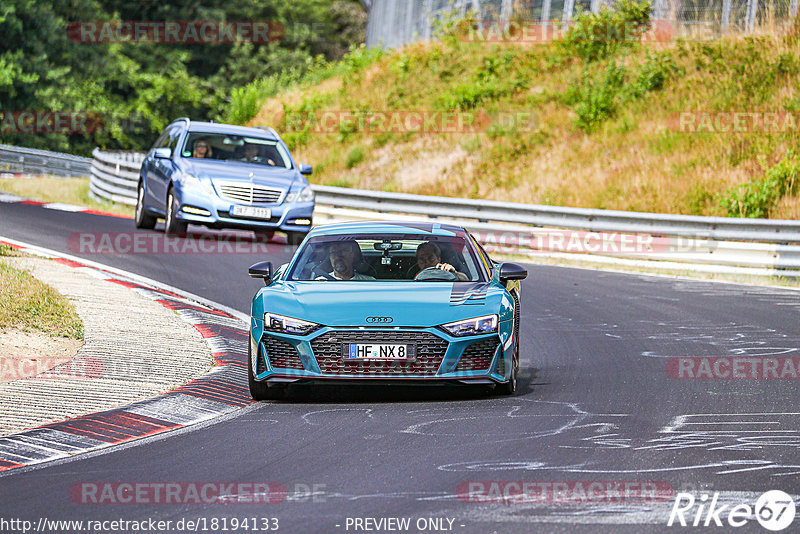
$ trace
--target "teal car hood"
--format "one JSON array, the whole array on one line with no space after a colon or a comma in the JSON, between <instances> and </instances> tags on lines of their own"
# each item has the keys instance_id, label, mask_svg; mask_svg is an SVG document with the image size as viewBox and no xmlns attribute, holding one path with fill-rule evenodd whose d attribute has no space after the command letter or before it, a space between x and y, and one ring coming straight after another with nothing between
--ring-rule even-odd
<instances>
[{"instance_id":1,"label":"teal car hood","mask_svg":"<svg viewBox=\"0 0 800 534\"><path fill-rule=\"evenodd\" d=\"M379 325L427 327L494 313L501 313L503 289L484 282L441 283L437 282L353 282L339 281L317 282L289 282L277 281L262 290L263 302L266 311L314 322L328 326L377 326L367 321L368 317L391 317L391 323L384 322Z\"/></svg>"}]
</instances>

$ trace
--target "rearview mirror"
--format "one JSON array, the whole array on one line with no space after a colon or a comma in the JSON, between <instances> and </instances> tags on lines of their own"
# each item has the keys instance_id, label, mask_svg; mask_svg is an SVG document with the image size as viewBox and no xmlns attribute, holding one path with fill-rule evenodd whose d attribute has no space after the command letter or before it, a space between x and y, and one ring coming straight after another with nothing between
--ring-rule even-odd
<instances>
[{"instance_id":1,"label":"rearview mirror","mask_svg":"<svg viewBox=\"0 0 800 534\"><path fill-rule=\"evenodd\" d=\"M253 265L249 268L248 273L251 278L263 278L265 285L269 285L271 283L272 271L272 263L268 261L264 262L261 262Z\"/></svg>"},{"instance_id":2,"label":"rearview mirror","mask_svg":"<svg viewBox=\"0 0 800 534\"><path fill-rule=\"evenodd\" d=\"M309 164L303 163L298 163L299 172L303 175L311 175L313 171L313 167Z\"/></svg>"},{"instance_id":3,"label":"rearview mirror","mask_svg":"<svg viewBox=\"0 0 800 534\"><path fill-rule=\"evenodd\" d=\"M504 281L511 280L522 280L526 278L528 274L526 269L516 264L512 263L504 263L500 265L500 279Z\"/></svg>"},{"instance_id":4,"label":"rearview mirror","mask_svg":"<svg viewBox=\"0 0 800 534\"><path fill-rule=\"evenodd\" d=\"M168 147L163 147L154 149L154 158L169 159L172 154L172 150Z\"/></svg>"}]
</instances>

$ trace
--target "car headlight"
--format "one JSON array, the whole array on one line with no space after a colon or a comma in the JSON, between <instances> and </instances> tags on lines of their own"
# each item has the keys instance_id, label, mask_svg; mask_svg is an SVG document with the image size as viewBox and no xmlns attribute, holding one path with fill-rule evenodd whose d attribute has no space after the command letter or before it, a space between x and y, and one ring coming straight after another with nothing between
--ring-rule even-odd
<instances>
[{"instance_id":1,"label":"car headlight","mask_svg":"<svg viewBox=\"0 0 800 534\"><path fill-rule=\"evenodd\" d=\"M264 318L264 330L272 332L276 332L301 336L306 335L321 327L320 324L271 313L265 313Z\"/></svg>"},{"instance_id":2,"label":"car headlight","mask_svg":"<svg viewBox=\"0 0 800 534\"><path fill-rule=\"evenodd\" d=\"M486 334L496 332L498 328L498 315L494 314L441 325L441 328L451 335L457 337Z\"/></svg>"},{"instance_id":3,"label":"car headlight","mask_svg":"<svg viewBox=\"0 0 800 534\"><path fill-rule=\"evenodd\" d=\"M180 183L182 187L201 190L211 194L215 194L215 192L212 185L208 182L201 180L193 175L185 172L183 172L177 175L175 180Z\"/></svg>"},{"instance_id":4,"label":"car headlight","mask_svg":"<svg viewBox=\"0 0 800 534\"><path fill-rule=\"evenodd\" d=\"M285 203L298 202L309 202L314 200L314 193L311 186L307 186L299 192L291 192L286 196Z\"/></svg>"}]
</instances>

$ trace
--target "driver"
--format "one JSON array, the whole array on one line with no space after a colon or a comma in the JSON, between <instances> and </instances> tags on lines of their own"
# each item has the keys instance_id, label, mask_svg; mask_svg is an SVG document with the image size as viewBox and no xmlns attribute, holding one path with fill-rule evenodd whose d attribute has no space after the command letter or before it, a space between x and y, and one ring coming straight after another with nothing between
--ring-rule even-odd
<instances>
[{"instance_id":1,"label":"driver","mask_svg":"<svg viewBox=\"0 0 800 534\"><path fill-rule=\"evenodd\" d=\"M264 158L260 155L260 151L258 145L251 143L246 143L244 147L244 156L243 161L253 163L267 163L268 165L275 166L274 160L268 158Z\"/></svg>"},{"instance_id":2,"label":"driver","mask_svg":"<svg viewBox=\"0 0 800 534\"><path fill-rule=\"evenodd\" d=\"M360 248L356 241L350 240L349 241L337 242L330 245L329 250L329 259L334 271L327 274L334 279L339 280L376 280L371 276L356 272L354 269L355 260L360 256Z\"/></svg>"},{"instance_id":3,"label":"driver","mask_svg":"<svg viewBox=\"0 0 800 534\"><path fill-rule=\"evenodd\" d=\"M418 267L421 271L427 268L434 268L450 272L456 275L459 281L468 281L467 275L458 271L450 264L442 262L441 257L441 250L437 244L429 241L419 245L416 251L416 258Z\"/></svg>"}]
</instances>

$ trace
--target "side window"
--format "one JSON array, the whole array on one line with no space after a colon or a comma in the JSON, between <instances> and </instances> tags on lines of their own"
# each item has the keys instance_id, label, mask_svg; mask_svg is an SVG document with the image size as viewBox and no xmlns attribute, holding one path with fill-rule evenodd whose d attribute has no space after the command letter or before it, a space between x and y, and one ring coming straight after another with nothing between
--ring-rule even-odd
<instances>
[{"instance_id":1,"label":"side window","mask_svg":"<svg viewBox=\"0 0 800 534\"><path fill-rule=\"evenodd\" d=\"M494 267L492 261L481 245L475 237L470 234L470 237L474 244L486 269L490 274L491 278L491 273Z\"/></svg>"},{"instance_id":2,"label":"side window","mask_svg":"<svg viewBox=\"0 0 800 534\"><path fill-rule=\"evenodd\" d=\"M165 130L157 139L152 146L151 149L154 149L163 147L167 146L168 139L168 130Z\"/></svg>"},{"instance_id":3,"label":"side window","mask_svg":"<svg viewBox=\"0 0 800 534\"><path fill-rule=\"evenodd\" d=\"M180 127L174 125L169 131L169 138L166 146L171 149L173 154L175 153L180 135L182 131Z\"/></svg>"}]
</instances>

